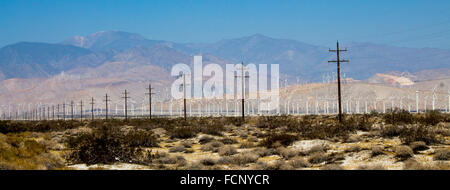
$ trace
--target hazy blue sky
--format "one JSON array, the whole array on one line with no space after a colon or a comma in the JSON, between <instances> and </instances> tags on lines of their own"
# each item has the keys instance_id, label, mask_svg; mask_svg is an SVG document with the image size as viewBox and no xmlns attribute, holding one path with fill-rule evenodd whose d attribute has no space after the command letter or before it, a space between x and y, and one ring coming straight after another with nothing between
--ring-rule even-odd
<instances>
[{"instance_id":1,"label":"hazy blue sky","mask_svg":"<svg viewBox=\"0 0 450 190\"><path fill-rule=\"evenodd\" d=\"M156 39L180 42L212 42L222 39L240 37L258 33L272 37L293 39L317 45L330 46L338 39L344 42L369 42L389 44L410 47L433 47L450 49L450 0L302 0L293 1L267 0L213 0L209 1L193 0L142 0L138 1L74 0L0 0L0 47L21 41L58 42L75 35L85 35L102 30L120 30L129 32L138 33L150 39Z\"/></svg>"}]
</instances>

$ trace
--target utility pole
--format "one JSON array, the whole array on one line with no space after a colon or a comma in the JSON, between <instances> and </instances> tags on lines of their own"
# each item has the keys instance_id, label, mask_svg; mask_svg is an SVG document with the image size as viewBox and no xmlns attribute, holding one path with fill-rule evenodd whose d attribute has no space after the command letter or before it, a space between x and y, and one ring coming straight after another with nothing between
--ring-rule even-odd
<instances>
[{"instance_id":1,"label":"utility pole","mask_svg":"<svg viewBox=\"0 0 450 190\"><path fill-rule=\"evenodd\" d=\"M66 105L64 101L63 106L63 120L65 120L65 116L66 112L65 105Z\"/></svg>"},{"instance_id":2,"label":"utility pole","mask_svg":"<svg viewBox=\"0 0 450 190\"><path fill-rule=\"evenodd\" d=\"M150 86L146 89L148 89L148 93L145 94L149 95L149 119L151 119L152 115L152 109L150 108L152 108L151 104L152 106L152 94L155 94L153 93L152 92L153 87L152 89L151 84L148 85Z\"/></svg>"},{"instance_id":3,"label":"utility pole","mask_svg":"<svg viewBox=\"0 0 450 190\"><path fill-rule=\"evenodd\" d=\"M242 105L241 103L242 119L242 121L245 121L245 104L244 106L245 102L245 78L249 78L249 76L245 76L244 71L245 71L243 62L241 62L241 75L239 76L235 76L235 78L241 77L242 94L241 101Z\"/></svg>"},{"instance_id":4,"label":"utility pole","mask_svg":"<svg viewBox=\"0 0 450 190\"><path fill-rule=\"evenodd\" d=\"M60 105L59 107L60 104L57 104L57 118L59 121L60 118L60 114L59 109Z\"/></svg>"},{"instance_id":5,"label":"utility pole","mask_svg":"<svg viewBox=\"0 0 450 190\"><path fill-rule=\"evenodd\" d=\"M186 83L185 76L187 75L183 74L183 88L184 96L183 100L184 104L184 120L187 121L186 108Z\"/></svg>"},{"instance_id":6,"label":"utility pole","mask_svg":"<svg viewBox=\"0 0 450 190\"><path fill-rule=\"evenodd\" d=\"M54 104L52 104L52 120L55 120L55 113Z\"/></svg>"},{"instance_id":7,"label":"utility pole","mask_svg":"<svg viewBox=\"0 0 450 190\"><path fill-rule=\"evenodd\" d=\"M338 105L339 113L338 118L339 116L339 122L342 123L342 118L341 101L341 92L340 75L340 63L343 62L350 62L347 60L341 60L340 57L340 52L344 52L348 50L347 49L341 50L339 48L339 42L337 42L337 49L335 50L331 50L330 48L329 52L336 52L337 54L337 60L327 61L330 63L337 63L337 67L338 87Z\"/></svg>"},{"instance_id":8,"label":"utility pole","mask_svg":"<svg viewBox=\"0 0 450 190\"><path fill-rule=\"evenodd\" d=\"M84 101L80 100L80 118L82 122L83 120L83 102Z\"/></svg>"},{"instance_id":9,"label":"utility pole","mask_svg":"<svg viewBox=\"0 0 450 190\"><path fill-rule=\"evenodd\" d=\"M93 122L94 119L94 99L95 98L91 97L91 104L90 102L91 106L91 116Z\"/></svg>"},{"instance_id":10,"label":"utility pole","mask_svg":"<svg viewBox=\"0 0 450 190\"><path fill-rule=\"evenodd\" d=\"M130 97L128 95L127 90L125 90L124 95L122 98L124 98L125 112L125 120L127 120L128 119L127 114L128 110L127 112L127 101Z\"/></svg>"},{"instance_id":11,"label":"utility pole","mask_svg":"<svg viewBox=\"0 0 450 190\"><path fill-rule=\"evenodd\" d=\"M177 77L180 78L178 77L183 77L183 91L184 97L183 97L184 113L184 120L187 121L187 111L186 107L187 109L186 102L186 85L187 87L186 82L186 74L184 73L182 74L181 74ZM189 73L188 75L190 75Z\"/></svg>"},{"instance_id":12,"label":"utility pole","mask_svg":"<svg viewBox=\"0 0 450 190\"><path fill-rule=\"evenodd\" d=\"M106 115L106 120L108 120L108 103L110 100L109 101L108 96L106 92L105 98L104 102L105 101L106 108L105 117Z\"/></svg>"},{"instance_id":13,"label":"utility pole","mask_svg":"<svg viewBox=\"0 0 450 190\"><path fill-rule=\"evenodd\" d=\"M75 102L71 101L71 119L73 122L74 118L73 114L74 112L74 108L73 110L74 103Z\"/></svg>"}]
</instances>

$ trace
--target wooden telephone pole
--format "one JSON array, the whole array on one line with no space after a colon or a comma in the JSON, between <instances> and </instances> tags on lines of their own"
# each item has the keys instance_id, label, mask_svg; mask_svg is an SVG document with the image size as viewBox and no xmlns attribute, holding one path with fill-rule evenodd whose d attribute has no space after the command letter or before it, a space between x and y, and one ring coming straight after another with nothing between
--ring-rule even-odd
<instances>
[{"instance_id":1,"label":"wooden telephone pole","mask_svg":"<svg viewBox=\"0 0 450 190\"><path fill-rule=\"evenodd\" d=\"M177 77L183 77L183 90L184 98L183 96L184 108L184 120L187 121L186 105L186 74L182 73L184 74L181 74Z\"/></svg>"},{"instance_id":2,"label":"wooden telephone pole","mask_svg":"<svg viewBox=\"0 0 450 190\"><path fill-rule=\"evenodd\" d=\"M66 107L65 101L63 104L63 120L65 120L65 116L66 112L65 105Z\"/></svg>"},{"instance_id":3,"label":"wooden telephone pole","mask_svg":"<svg viewBox=\"0 0 450 190\"><path fill-rule=\"evenodd\" d=\"M108 96L106 92L105 98L104 102L105 101L106 108L106 112L104 113L106 113L105 118L106 116L106 120L108 120L108 103L110 100L109 101Z\"/></svg>"},{"instance_id":4,"label":"wooden telephone pole","mask_svg":"<svg viewBox=\"0 0 450 190\"><path fill-rule=\"evenodd\" d=\"M151 103L152 105L152 94L155 94L153 93L152 92L153 87L152 89L151 84L148 85L150 86L146 89L148 89L148 93L145 94L149 95L149 119L151 119L152 115L152 111L151 107L152 109Z\"/></svg>"},{"instance_id":5,"label":"wooden telephone pole","mask_svg":"<svg viewBox=\"0 0 450 190\"><path fill-rule=\"evenodd\" d=\"M127 114L128 110L127 109L127 102L130 97L127 95L130 93L127 93L127 90L125 90L124 95L122 98L124 98L125 110L125 120L127 120L128 119Z\"/></svg>"},{"instance_id":6,"label":"wooden telephone pole","mask_svg":"<svg viewBox=\"0 0 450 190\"><path fill-rule=\"evenodd\" d=\"M94 120L94 99L92 96L91 101L90 105L91 103L91 119Z\"/></svg>"},{"instance_id":7,"label":"wooden telephone pole","mask_svg":"<svg viewBox=\"0 0 450 190\"><path fill-rule=\"evenodd\" d=\"M242 120L245 121L245 104L244 106L245 102L245 78L249 78L249 76L245 76L244 71L245 71L243 62L241 62L241 75L239 76L235 76L235 78L241 77L239 78L241 78L242 94L241 104L242 116Z\"/></svg>"},{"instance_id":8,"label":"wooden telephone pole","mask_svg":"<svg viewBox=\"0 0 450 190\"><path fill-rule=\"evenodd\" d=\"M74 108L74 103L75 102L71 101L71 119L73 122L74 118L74 114L73 116L74 112L74 110L73 106Z\"/></svg>"},{"instance_id":9,"label":"wooden telephone pole","mask_svg":"<svg viewBox=\"0 0 450 190\"><path fill-rule=\"evenodd\" d=\"M327 61L330 63L337 63L337 70L338 94L338 105L339 113L338 118L339 116L339 122L342 123L342 117L341 100L341 91L340 74L340 63L343 62L350 62L347 60L341 60L340 57L340 52L344 52L348 50L347 49L341 50L339 48L339 42L337 42L337 49L335 50L331 50L330 48L329 52L336 52L337 54L337 60Z\"/></svg>"},{"instance_id":10,"label":"wooden telephone pole","mask_svg":"<svg viewBox=\"0 0 450 190\"><path fill-rule=\"evenodd\" d=\"M60 104L57 104L57 117L58 121L60 118L60 114L59 110Z\"/></svg>"}]
</instances>

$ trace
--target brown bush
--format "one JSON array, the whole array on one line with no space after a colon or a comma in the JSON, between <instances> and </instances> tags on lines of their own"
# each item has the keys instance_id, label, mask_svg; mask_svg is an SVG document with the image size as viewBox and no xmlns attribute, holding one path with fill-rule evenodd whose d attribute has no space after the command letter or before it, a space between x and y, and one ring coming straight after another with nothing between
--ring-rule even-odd
<instances>
[{"instance_id":1,"label":"brown bush","mask_svg":"<svg viewBox=\"0 0 450 190\"><path fill-rule=\"evenodd\" d=\"M141 133L136 131L131 131L126 134L116 127L101 127L97 129L94 129L92 133L84 133L74 137L69 137L67 144L72 151L67 158L68 161L74 163L85 163L88 165L100 163L108 164L117 162L136 163L140 163L142 159L143 153L141 149L142 146L148 147L149 146L158 146L158 141L152 136L150 132Z\"/></svg>"},{"instance_id":2,"label":"brown bush","mask_svg":"<svg viewBox=\"0 0 450 190\"><path fill-rule=\"evenodd\" d=\"M169 129L169 134L171 138L177 138L184 139L191 138L196 136L198 132L198 128L189 126L184 126L180 127L175 127L174 129L170 130Z\"/></svg>"},{"instance_id":3,"label":"brown bush","mask_svg":"<svg viewBox=\"0 0 450 190\"><path fill-rule=\"evenodd\" d=\"M284 146L288 146L298 139L298 137L294 135L286 134L271 134L264 138L260 145L263 146L270 148L275 147L276 143L278 143Z\"/></svg>"},{"instance_id":4,"label":"brown bush","mask_svg":"<svg viewBox=\"0 0 450 190\"><path fill-rule=\"evenodd\" d=\"M405 160L413 156L414 155L413 151L410 147L406 146L397 146L395 149L395 156L401 160Z\"/></svg>"},{"instance_id":5,"label":"brown bush","mask_svg":"<svg viewBox=\"0 0 450 190\"><path fill-rule=\"evenodd\" d=\"M445 161L450 160L450 150L448 149L438 149L435 153L433 157L433 160L443 160Z\"/></svg>"},{"instance_id":6,"label":"brown bush","mask_svg":"<svg viewBox=\"0 0 450 190\"><path fill-rule=\"evenodd\" d=\"M328 156L325 153L321 152L315 152L310 155L308 159L309 163L316 164L318 164L324 162L328 160Z\"/></svg>"},{"instance_id":7,"label":"brown bush","mask_svg":"<svg viewBox=\"0 0 450 190\"><path fill-rule=\"evenodd\" d=\"M228 156L233 155L237 153L236 149L232 146L230 145L226 145L228 146L224 146L220 148L219 147L218 154L221 156Z\"/></svg>"},{"instance_id":8,"label":"brown bush","mask_svg":"<svg viewBox=\"0 0 450 190\"><path fill-rule=\"evenodd\" d=\"M374 157L378 155L380 155L384 154L384 147L382 146L375 146L371 148L371 156Z\"/></svg>"}]
</instances>

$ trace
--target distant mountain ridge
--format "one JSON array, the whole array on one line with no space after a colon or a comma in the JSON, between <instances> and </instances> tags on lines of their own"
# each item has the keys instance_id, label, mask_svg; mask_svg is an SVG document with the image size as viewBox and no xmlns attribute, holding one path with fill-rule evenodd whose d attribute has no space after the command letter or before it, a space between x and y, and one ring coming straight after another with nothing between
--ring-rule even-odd
<instances>
[{"instance_id":1,"label":"distant mountain ridge","mask_svg":"<svg viewBox=\"0 0 450 190\"><path fill-rule=\"evenodd\" d=\"M105 59L104 55L86 49L68 45L41 43L22 42L15 44L6 46L0 49L0 72L2 77L0 79L17 78L26 78L49 77L58 74L62 71L69 70L80 67L94 67L100 65Z\"/></svg>"},{"instance_id":2,"label":"distant mountain ridge","mask_svg":"<svg viewBox=\"0 0 450 190\"><path fill-rule=\"evenodd\" d=\"M178 43L161 40L150 40L138 34L119 31L102 31L85 36L75 36L57 44L23 42L6 46L0 49L0 80L15 78L51 77L64 71L69 73L73 70L80 71L85 70L106 69L101 65L110 65L115 62L119 62L135 66L129 67L123 67L123 73L129 73L127 69L134 69L151 65L157 69L149 71L148 75L160 74L161 69L168 72L173 64L182 62L190 65L193 55L207 55L212 60L222 60L222 63L238 63L242 61L246 64L250 63L261 64L280 64L280 73L292 82L297 77L304 81L320 81L324 75L335 72L336 68L334 64L329 64L328 60L335 59L335 55L328 52L328 47L322 47L287 39L276 39L259 34L233 39L226 39L213 43ZM359 80L366 79L377 73L383 73L397 71L414 73L424 70L430 70L450 68L450 50L425 48L423 49L398 47L368 43L341 44L348 48L349 52L343 53L343 57L351 61L342 65L342 72L345 76ZM106 71L96 71L96 73L103 73L109 76L113 74ZM117 76L124 76L118 70Z\"/></svg>"}]
</instances>

